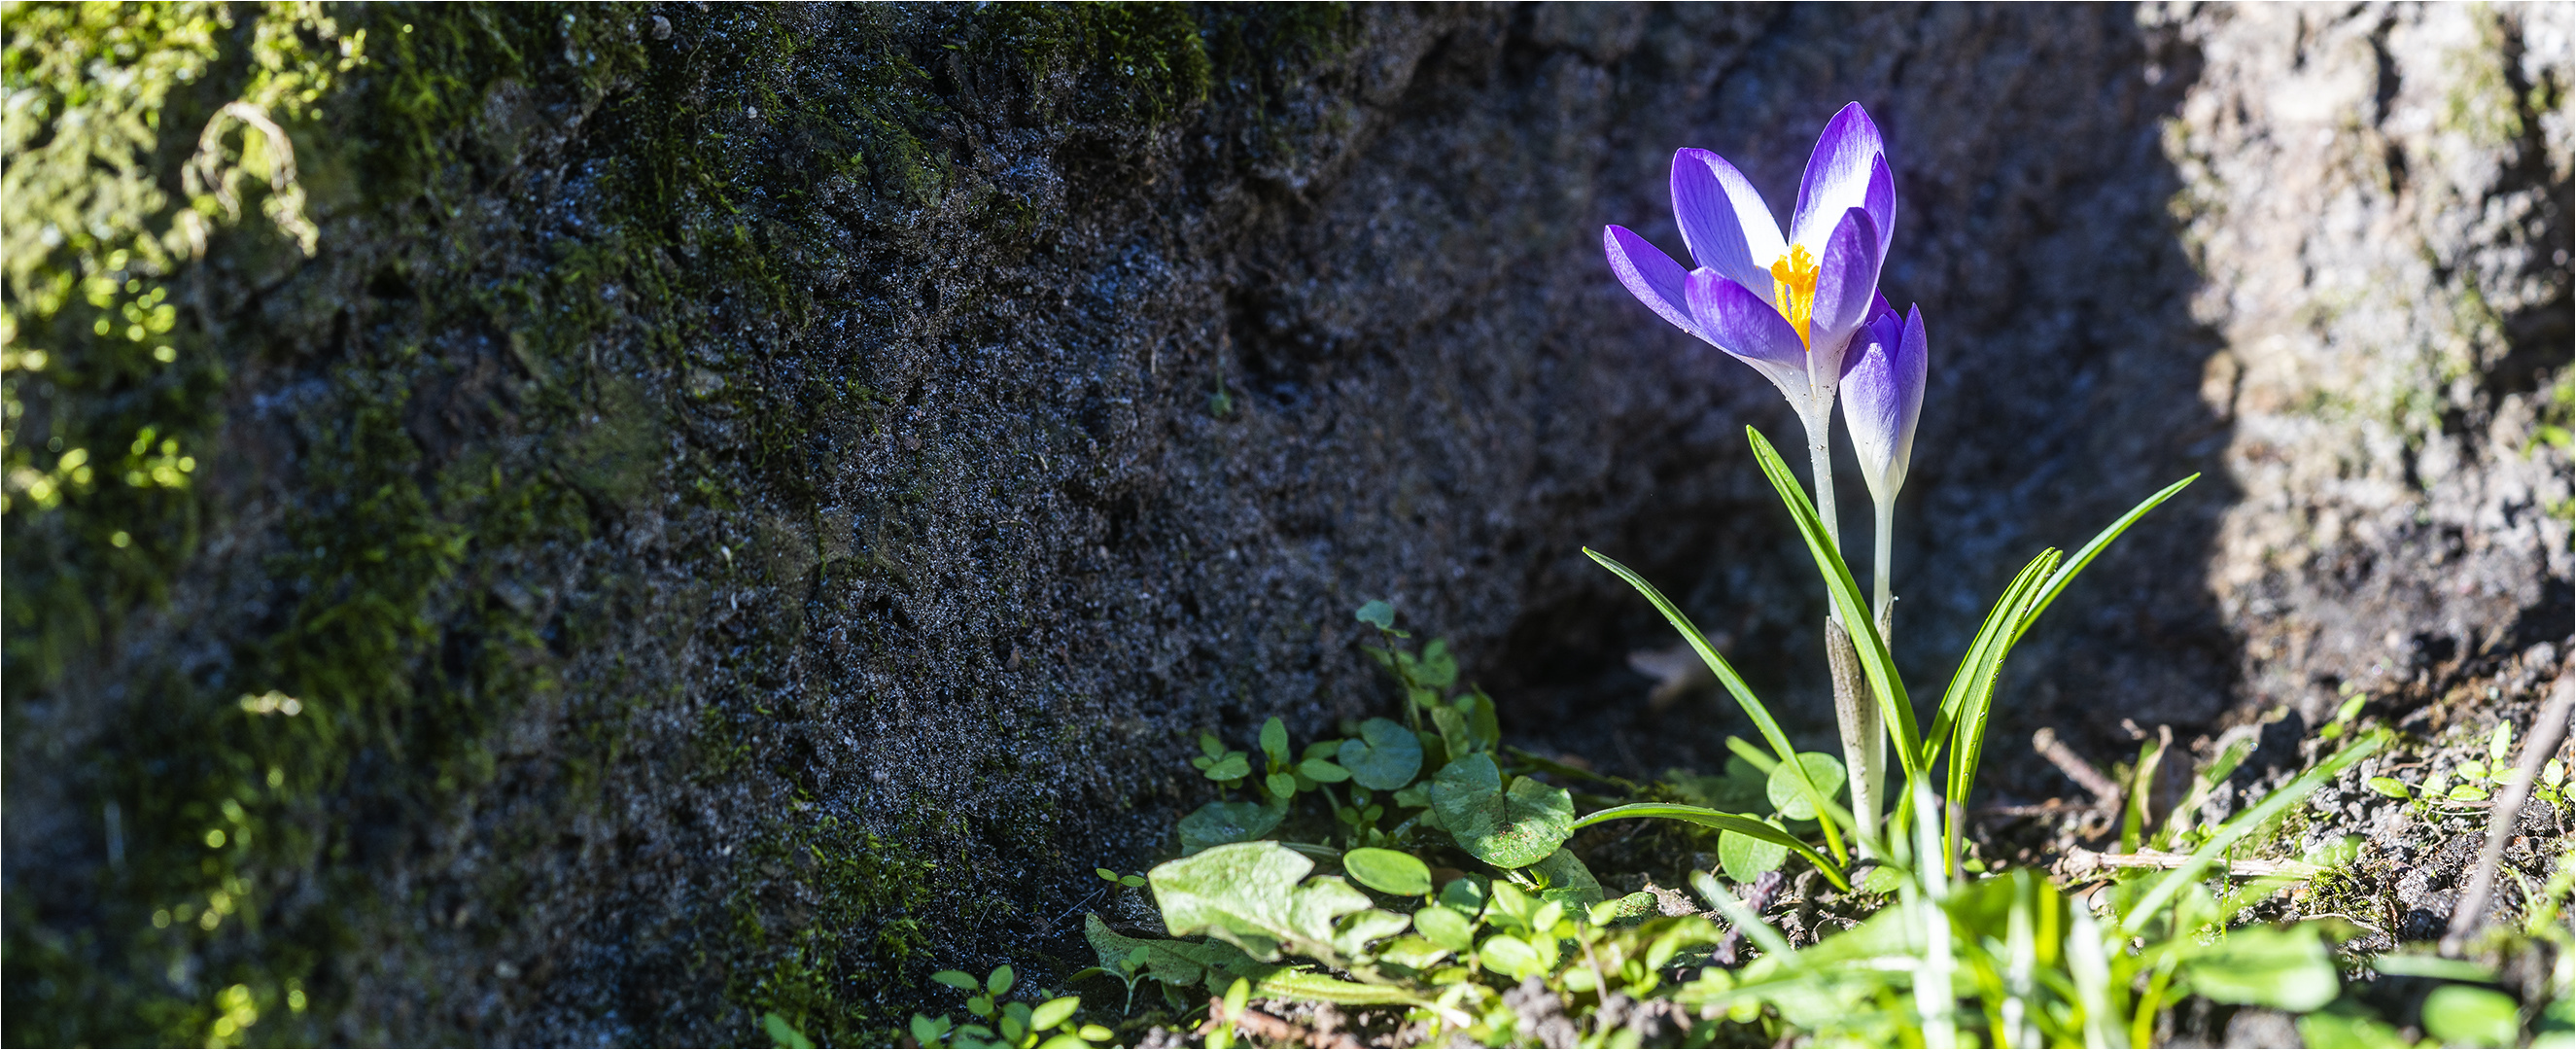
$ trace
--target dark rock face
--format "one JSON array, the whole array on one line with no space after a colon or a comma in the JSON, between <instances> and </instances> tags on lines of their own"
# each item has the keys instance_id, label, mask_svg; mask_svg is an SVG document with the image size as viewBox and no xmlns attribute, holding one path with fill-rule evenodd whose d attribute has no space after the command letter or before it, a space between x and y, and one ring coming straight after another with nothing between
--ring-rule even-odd
<instances>
[{"instance_id":1,"label":"dark rock face","mask_svg":"<svg viewBox=\"0 0 2576 1050\"><path fill-rule=\"evenodd\" d=\"M135 1032L120 1003L208 1004L235 982L265 998L263 1039L695 1043L740 1038L770 1009L848 1042L901 1020L927 971L1011 962L1044 981L1073 967L1098 865L1134 871L1209 791L1184 762L1202 728L1242 741L1276 713L1302 738L1388 703L1349 611L1392 596L1408 627L1453 638L1518 743L1628 771L1717 762L1742 719L1705 694L1655 714L1626 654L1672 641L1651 609L1578 553L1589 544L1657 579L1818 744L1829 738L1817 586L1740 430L1799 439L1769 384L1630 301L1600 260L1599 227L1616 221L1679 253L1663 184L1676 146L1725 153L1785 212L1817 128L1854 98L1886 129L1902 202L1886 292L1928 314L1935 370L1897 535L1898 654L1919 689L1936 687L2013 571L2045 544L2071 548L2170 480L2204 476L2101 559L2017 654L1999 713L1991 783L2024 797L2068 790L2011 743L2048 724L2103 761L2130 746L2119 719L2192 731L2279 702L2311 710L2352 681L2421 704L2569 631L2568 446L2539 435L2568 421L2567 9L1780 8L1548 5L1351 11L649 8L577 48L541 14L509 15L519 67L476 51L386 50L331 101L306 151L323 240L309 262L241 245L209 257L196 335L231 365L201 478L202 538L170 570L167 602L135 605L54 677L9 683L9 1021L20 1040ZM259 920L165 934L149 920L207 885L117 881L98 814L202 836L236 753L325 771L245 805L294 850L243 860L232 895ZM321 744L179 734L270 688L305 697L332 728ZM365 129L413 63L450 72L430 151L404 154ZM371 41L479 39L426 10L371 21ZM1848 552L1866 561L1866 491L1844 485Z\"/></svg>"}]
</instances>

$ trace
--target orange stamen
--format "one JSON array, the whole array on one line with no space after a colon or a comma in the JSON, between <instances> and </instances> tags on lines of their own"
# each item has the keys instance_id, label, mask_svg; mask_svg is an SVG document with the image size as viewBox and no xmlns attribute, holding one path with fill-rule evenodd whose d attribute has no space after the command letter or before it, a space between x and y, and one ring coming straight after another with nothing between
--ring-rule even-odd
<instances>
[{"instance_id":1,"label":"orange stamen","mask_svg":"<svg viewBox=\"0 0 2576 1050\"><path fill-rule=\"evenodd\" d=\"M1793 246L1789 253L1773 263L1770 270L1775 286L1774 305L1791 324L1804 344L1812 348L1809 331L1820 269L1814 257L1802 246Z\"/></svg>"}]
</instances>

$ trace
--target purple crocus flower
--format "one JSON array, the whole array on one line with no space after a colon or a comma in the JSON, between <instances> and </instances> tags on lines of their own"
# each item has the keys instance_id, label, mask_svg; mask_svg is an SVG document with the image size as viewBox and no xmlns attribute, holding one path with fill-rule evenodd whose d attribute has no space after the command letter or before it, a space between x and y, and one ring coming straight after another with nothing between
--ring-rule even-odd
<instances>
[{"instance_id":1,"label":"purple crocus flower","mask_svg":"<svg viewBox=\"0 0 2576 1050\"><path fill-rule=\"evenodd\" d=\"M1882 296L1874 300L1872 315L1853 338L1840 385L1844 396L1843 414L1870 491L1883 516L1906 479L1928 373L1928 347L1919 305L1900 318Z\"/></svg>"},{"instance_id":2,"label":"purple crocus flower","mask_svg":"<svg viewBox=\"0 0 2576 1050\"><path fill-rule=\"evenodd\" d=\"M1635 233L1615 225L1605 228L1605 249L1613 270L1634 295L1670 322L1750 364L1777 385L1808 424L1812 436L1824 432L1850 338L1869 313L1893 228L1895 195L1881 136L1858 103L1851 103L1828 123L1808 163L1788 236L1785 240L1767 205L1738 170L1713 152L1683 148L1674 157L1671 186L1677 222L1698 268L1687 270Z\"/></svg>"}]
</instances>

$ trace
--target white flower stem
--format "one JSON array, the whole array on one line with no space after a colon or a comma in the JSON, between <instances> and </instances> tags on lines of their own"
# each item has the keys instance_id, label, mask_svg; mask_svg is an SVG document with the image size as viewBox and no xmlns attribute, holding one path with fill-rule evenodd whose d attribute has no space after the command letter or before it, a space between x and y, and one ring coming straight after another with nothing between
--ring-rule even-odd
<instances>
[{"instance_id":1,"label":"white flower stem","mask_svg":"<svg viewBox=\"0 0 2576 1050\"><path fill-rule=\"evenodd\" d=\"M1853 816L1859 839L1865 842L1877 838L1880 823L1879 800L1883 777L1883 729L1874 699L1863 674L1846 625L1838 614L1829 614L1826 642L1828 665L1832 671L1834 700L1851 795ZM1831 469L1830 438L1831 402L1823 401L1812 418L1806 419L1818 515L1828 541L1839 554L1841 550Z\"/></svg>"},{"instance_id":2,"label":"white flower stem","mask_svg":"<svg viewBox=\"0 0 2576 1050\"><path fill-rule=\"evenodd\" d=\"M1888 610L1892 602L1891 586L1893 497L1883 501L1877 501L1874 539L1873 616L1884 627L1889 618Z\"/></svg>"}]
</instances>

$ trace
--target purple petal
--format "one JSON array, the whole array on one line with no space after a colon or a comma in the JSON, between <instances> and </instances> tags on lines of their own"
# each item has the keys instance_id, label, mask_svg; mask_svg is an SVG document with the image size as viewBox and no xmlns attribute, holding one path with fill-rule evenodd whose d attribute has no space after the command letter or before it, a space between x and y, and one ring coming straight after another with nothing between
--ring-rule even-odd
<instances>
[{"instance_id":1,"label":"purple petal","mask_svg":"<svg viewBox=\"0 0 2576 1050\"><path fill-rule=\"evenodd\" d=\"M1863 332L1856 334L1855 339L1876 339L1891 343L1901 336L1903 317L1894 313L1892 305L1882 293L1874 291L1871 304L1866 313L1867 320L1863 322ZM1842 366L1842 376L1848 376L1861 359L1861 353L1846 353Z\"/></svg>"},{"instance_id":2,"label":"purple petal","mask_svg":"<svg viewBox=\"0 0 2576 1050\"><path fill-rule=\"evenodd\" d=\"M1769 287L1768 265L1787 252L1776 222L1764 201L1737 169L1714 153L1699 149L1684 149L1676 152L1670 180L1676 218L1695 262L1749 288Z\"/></svg>"},{"instance_id":3,"label":"purple petal","mask_svg":"<svg viewBox=\"0 0 2576 1050\"><path fill-rule=\"evenodd\" d=\"M1891 173L1883 156L1873 159L1864 205L1878 228L1882 256L1886 253L1891 244L1894 230L1896 197Z\"/></svg>"},{"instance_id":4,"label":"purple petal","mask_svg":"<svg viewBox=\"0 0 2576 1050\"><path fill-rule=\"evenodd\" d=\"M1875 225L1866 211L1857 207L1847 210L1819 253L1819 274L1809 334L1812 353L1818 356L1818 374L1839 376L1846 344L1867 314L1877 294L1876 287L1882 260Z\"/></svg>"},{"instance_id":5,"label":"purple petal","mask_svg":"<svg viewBox=\"0 0 2576 1050\"><path fill-rule=\"evenodd\" d=\"M1826 126L1806 168L1792 225L1791 241L1821 255L1821 245L1847 209L1869 208L1875 160L1883 164L1884 146L1880 133L1856 101L1843 108ZM1887 190L1886 211L1883 217L1893 226L1893 191L1891 178Z\"/></svg>"},{"instance_id":6,"label":"purple petal","mask_svg":"<svg viewBox=\"0 0 2576 1050\"><path fill-rule=\"evenodd\" d=\"M1803 409L1810 388L1805 346L1792 326L1774 306L1741 285L1708 269L1691 273L1688 288L1690 304L1709 340L1721 349L1751 365L1773 381L1792 402Z\"/></svg>"},{"instance_id":7,"label":"purple petal","mask_svg":"<svg viewBox=\"0 0 2576 1050\"><path fill-rule=\"evenodd\" d=\"M1840 389L1846 424L1872 495L1881 501L1894 498L1907 474L1928 371L1927 343L1918 307L1899 324L1892 313L1873 320L1854 341L1854 362Z\"/></svg>"},{"instance_id":8,"label":"purple petal","mask_svg":"<svg viewBox=\"0 0 2576 1050\"><path fill-rule=\"evenodd\" d=\"M1688 301L1687 286L1688 272L1663 252L1641 237L1622 227L1612 225L1605 228L1604 245L1609 264L1618 278L1634 296L1666 320L1687 332L1706 338L1693 316Z\"/></svg>"}]
</instances>

